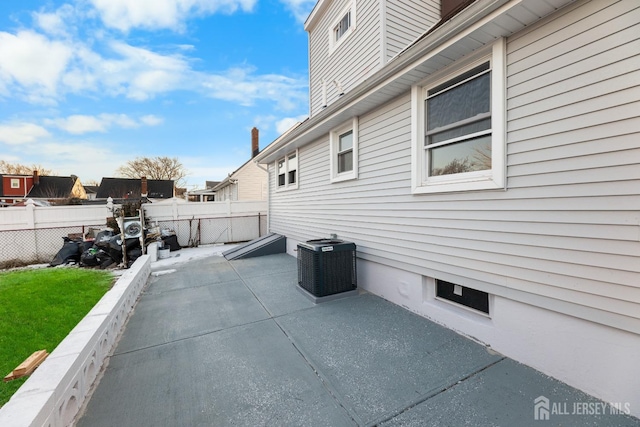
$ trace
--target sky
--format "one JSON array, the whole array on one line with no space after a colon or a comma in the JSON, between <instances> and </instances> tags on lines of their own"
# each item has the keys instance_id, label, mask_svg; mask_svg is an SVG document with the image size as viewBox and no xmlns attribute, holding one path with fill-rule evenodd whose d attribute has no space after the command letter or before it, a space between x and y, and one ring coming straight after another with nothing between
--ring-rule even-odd
<instances>
[{"instance_id":1,"label":"sky","mask_svg":"<svg viewBox=\"0 0 640 427\"><path fill-rule=\"evenodd\" d=\"M204 188L205 180L221 180L251 158L251 130L255 125L260 131L261 150L290 127L308 116L308 41L303 25L316 0L5 0L0 3L0 160L27 165L39 165L60 176L77 175L82 183L99 182L102 177L116 177L116 168L137 157L175 156L187 170L187 189Z\"/></svg>"}]
</instances>

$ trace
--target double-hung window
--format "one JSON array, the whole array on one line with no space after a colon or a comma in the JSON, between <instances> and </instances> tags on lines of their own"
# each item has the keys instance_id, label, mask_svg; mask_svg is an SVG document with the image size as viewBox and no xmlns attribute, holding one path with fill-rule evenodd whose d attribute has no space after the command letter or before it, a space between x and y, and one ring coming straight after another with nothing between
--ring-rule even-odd
<instances>
[{"instance_id":1,"label":"double-hung window","mask_svg":"<svg viewBox=\"0 0 640 427\"><path fill-rule=\"evenodd\" d=\"M12 178L10 182L10 185L12 189L16 189L20 188L20 180L17 178Z\"/></svg>"},{"instance_id":2,"label":"double-hung window","mask_svg":"<svg viewBox=\"0 0 640 427\"><path fill-rule=\"evenodd\" d=\"M412 91L414 130L413 167L413 193L423 193L504 188L504 41L494 43L491 54L477 59L445 74L435 81L414 87Z\"/></svg>"},{"instance_id":3,"label":"double-hung window","mask_svg":"<svg viewBox=\"0 0 640 427\"><path fill-rule=\"evenodd\" d=\"M357 179L358 169L358 119L357 117L339 128L335 129L330 133L331 181L335 182L353 179Z\"/></svg>"},{"instance_id":4,"label":"double-hung window","mask_svg":"<svg viewBox=\"0 0 640 427\"><path fill-rule=\"evenodd\" d=\"M277 178L277 190L286 189L298 188L298 161L297 152L293 152L276 162Z\"/></svg>"}]
</instances>

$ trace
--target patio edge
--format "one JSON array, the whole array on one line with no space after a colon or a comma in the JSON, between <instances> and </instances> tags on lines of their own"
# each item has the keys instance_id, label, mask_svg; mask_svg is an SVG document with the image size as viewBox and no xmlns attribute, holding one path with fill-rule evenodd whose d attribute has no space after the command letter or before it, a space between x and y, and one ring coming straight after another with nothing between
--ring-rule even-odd
<instances>
[{"instance_id":1,"label":"patio edge","mask_svg":"<svg viewBox=\"0 0 640 427\"><path fill-rule=\"evenodd\" d=\"M70 425L80 409L105 360L110 353L126 321L150 275L151 269L151 258L147 255L143 255L118 279L114 285L99 301L0 410L0 425L9 427L36 426L57 427Z\"/></svg>"}]
</instances>

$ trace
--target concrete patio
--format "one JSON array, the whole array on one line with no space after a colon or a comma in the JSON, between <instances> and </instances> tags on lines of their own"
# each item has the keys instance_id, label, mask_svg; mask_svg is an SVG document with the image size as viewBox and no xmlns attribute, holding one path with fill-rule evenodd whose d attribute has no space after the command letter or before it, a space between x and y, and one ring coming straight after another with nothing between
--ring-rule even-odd
<instances>
[{"instance_id":1,"label":"concrete patio","mask_svg":"<svg viewBox=\"0 0 640 427\"><path fill-rule=\"evenodd\" d=\"M159 264L143 293L102 376L76 425L83 426L337 426L396 425L435 426L488 425L639 426L640 419L614 414L598 400L534 370L495 353L481 345L369 293L315 305L297 290L297 259L284 254L233 261L214 256L173 266L171 270ZM534 400L542 396L547 399L549 421L539 421L534 419Z\"/></svg>"}]
</instances>

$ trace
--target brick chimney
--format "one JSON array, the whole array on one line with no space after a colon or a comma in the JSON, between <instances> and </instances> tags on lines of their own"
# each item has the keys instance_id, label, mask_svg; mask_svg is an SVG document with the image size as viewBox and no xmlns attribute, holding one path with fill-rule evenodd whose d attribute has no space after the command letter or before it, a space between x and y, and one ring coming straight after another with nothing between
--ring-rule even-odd
<instances>
[{"instance_id":1,"label":"brick chimney","mask_svg":"<svg viewBox=\"0 0 640 427\"><path fill-rule=\"evenodd\" d=\"M36 170L34 170L33 173L33 185L38 185L39 183L39 172Z\"/></svg>"},{"instance_id":2,"label":"brick chimney","mask_svg":"<svg viewBox=\"0 0 640 427\"><path fill-rule=\"evenodd\" d=\"M255 127L254 126L251 132L252 150L252 158L256 156L259 152L259 130Z\"/></svg>"},{"instance_id":3,"label":"brick chimney","mask_svg":"<svg viewBox=\"0 0 640 427\"><path fill-rule=\"evenodd\" d=\"M144 175L142 178L141 176L141 197L147 197L148 191L148 186L147 179Z\"/></svg>"}]
</instances>

